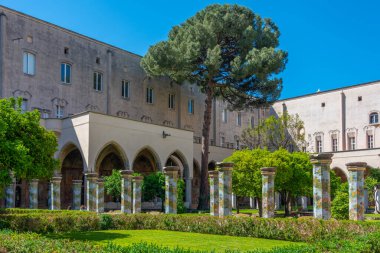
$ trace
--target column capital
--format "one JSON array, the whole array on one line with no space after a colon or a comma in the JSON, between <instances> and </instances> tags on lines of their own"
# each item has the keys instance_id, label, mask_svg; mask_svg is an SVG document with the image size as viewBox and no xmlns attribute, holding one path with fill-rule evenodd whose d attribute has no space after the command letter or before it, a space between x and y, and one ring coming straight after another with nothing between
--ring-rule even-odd
<instances>
[{"instance_id":1,"label":"column capital","mask_svg":"<svg viewBox=\"0 0 380 253\"><path fill-rule=\"evenodd\" d=\"M139 182L143 181L144 177L142 176L133 176L132 179L133 182Z\"/></svg>"},{"instance_id":2,"label":"column capital","mask_svg":"<svg viewBox=\"0 0 380 253\"><path fill-rule=\"evenodd\" d=\"M353 163L348 163L346 164L348 171L365 171L367 166L367 163L363 162L351 162Z\"/></svg>"},{"instance_id":3,"label":"column capital","mask_svg":"<svg viewBox=\"0 0 380 253\"><path fill-rule=\"evenodd\" d=\"M85 173L86 178L88 179L97 178L98 174L93 172L87 172L89 173Z\"/></svg>"},{"instance_id":4,"label":"column capital","mask_svg":"<svg viewBox=\"0 0 380 253\"><path fill-rule=\"evenodd\" d=\"M50 182L59 183L62 181L62 176L55 176L51 178Z\"/></svg>"},{"instance_id":5,"label":"column capital","mask_svg":"<svg viewBox=\"0 0 380 253\"><path fill-rule=\"evenodd\" d=\"M32 179L31 178L30 183L38 183L39 181L39 179Z\"/></svg>"},{"instance_id":6,"label":"column capital","mask_svg":"<svg viewBox=\"0 0 380 253\"><path fill-rule=\"evenodd\" d=\"M216 165L216 166L219 170L220 171L231 171L233 169L234 163L230 162L218 162Z\"/></svg>"},{"instance_id":7,"label":"column capital","mask_svg":"<svg viewBox=\"0 0 380 253\"><path fill-rule=\"evenodd\" d=\"M121 173L122 178L128 178L132 176L133 172L132 170L122 170L120 171Z\"/></svg>"},{"instance_id":8,"label":"column capital","mask_svg":"<svg viewBox=\"0 0 380 253\"><path fill-rule=\"evenodd\" d=\"M217 178L219 173L220 172L214 170L212 171L207 172L209 173L209 178Z\"/></svg>"},{"instance_id":9,"label":"column capital","mask_svg":"<svg viewBox=\"0 0 380 253\"><path fill-rule=\"evenodd\" d=\"M105 178L101 177L97 179L98 184L101 183L99 184L104 184L104 179Z\"/></svg>"},{"instance_id":10,"label":"column capital","mask_svg":"<svg viewBox=\"0 0 380 253\"><path fill-rule=\"evenodd\" d=\"M276 167L264 167L259 170L261 170L261 174L264 175L275 175L276 171Z\"/></svg>"},{"instance_id":11,"label":"column capital","mask_svg":"<svg viewBox=\"0 0 380 253\"><path fill-rule=\"evenodd\" d=\"M78 184L82 185L83 181L81 180L72 180L72 184Z\"/></svg>"},{"instance_id":12,"label":"column capital","mask_svg":"<svg viewBox=\"0 0 380 253\"><path fill-rule=\"evenodd\" d=\"M163 168L164 172L164 174L172 173L177 172L179 172L179 167L177 166L167 166Z\"/></svg>"},{"instance_id":13,"label":"column capital","mask_svg":"<svg viewBox=\"0 0 380 253\"><path fill-rule=\"evenodd\" d=\"M319 153L317 154L312 154L309 156L312 164L331 164L333 155L332 153Z\"/></svg>"}]
</instances>

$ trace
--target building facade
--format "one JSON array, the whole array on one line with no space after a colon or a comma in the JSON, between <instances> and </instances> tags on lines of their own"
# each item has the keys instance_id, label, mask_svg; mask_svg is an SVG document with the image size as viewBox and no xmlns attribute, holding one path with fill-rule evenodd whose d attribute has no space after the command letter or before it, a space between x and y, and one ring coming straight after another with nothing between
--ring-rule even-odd
<instances>
[{"instance_id":1,"label":"building facade","mask_svg":"<svg viewBox=\"0 0 380 253\"><path fill-rule=\"evenodd\" d=\"M298 114L304 122L304 129L306 144L302 149L308 152L315 153L330 152L334 154L331 168L346 180L348 175L346 164L352 162L366 162L370 168L380 168L380 124L379 120L380 108L380 81L375 82L367 83L301 96L278 101L273 105L271 113L277 115L286 112L290 114Z\"/></svg>"},{"instance_id":2,"label":"building facade","mask_svg":"<svg viewBox=\"0 0 380 253\"><path fill-rule=\"evenodd\" d=\"M129 169L143 174L161 170L166 165L178 165L181 169L181 176L186 182L186 204L190 207L196 207L199 195L201 147L201 133L205 98L196 85L187 83L181 85L173 84L166 78L149 78L140 66L141 56L132 53L16 11L0 6L0 97L23 97L22 110L39 110L41 114L41 124L58 134L59 145L56 157L61 161L61 166L57 172L62 174L62 208L67 208L71 203L72 180L85 180L84 173L95 172L100 176L109 175L113 169ZM220 161L241 147L240 138L241 132L244 128L254 125L269 114L269 109L259 109L239 111L229 111L225 102L214 99L210 140L210 162ZM17 206L28 206L27 182L17 181ZM40 206L44 208L47 204L48 183L40 181L39 185L40 195Z\"/></svg>"}]
</instances>

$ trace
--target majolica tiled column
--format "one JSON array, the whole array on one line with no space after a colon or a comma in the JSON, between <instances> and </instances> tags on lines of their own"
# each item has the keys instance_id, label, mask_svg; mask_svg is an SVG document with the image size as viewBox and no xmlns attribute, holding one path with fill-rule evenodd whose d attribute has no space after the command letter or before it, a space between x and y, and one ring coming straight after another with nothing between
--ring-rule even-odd
<instances>
[{"instance_id":1,"label":"majolica tiled column","mask_svg":"<svg viewBox=\"0 0 380 253\"><path fill-rule=\"evenodd\" d=\"M265 218L273 218L274 216L275 203L274 202L275 193L274 188L274 181L276 170L276 168L272 167L263 167L265 168L261 168L262 180L262 217Z\"/></svg>"},{"instance_id":2,"label":"majolica tiled column","mask_svg":"<svg viewBox=\"0 0 380 253\"><path fill-rule=\"evenodd\" d=\"M168 213L175 214L177 213L177 186L179 167L177 166L166 166L168 167L164 167L165 181L165 213L170 214Z\"/></svg>"},{"instance_id":3,"label":"majolica tiled column","mask_svg":"<svg viewBox=\"0 0 380 253\"><path fill-rule=\"evenodd\" d=\"M132 178L133 188L133 212L134 214L139 213L141 213L141 203L142 191L142 187L143 177L141 176L135 176Z\"/></svg>"},{"instance_id":4,"label":"majolica tiled column","mask_svg":"<svg viewBox=\"0 0 380 253\"><path fill-rule=\"evenodd\" d=\"M6 185L5 194L5 202L6 200L5 207L8 208L14 208L15 206L15 196L16 180L13 175L14 174L11 174L11 178L12 182L7 187Z\"/></svg>"},{"instance_id":5,"label":"majolica tiled column","mask_svg":"<svg viewBox=\"0 0 380 253\"><path fill-rule=\"evenodd\" d=\"M55 176L57 177L53 177L50 182L50 209L53 210L60 210L61 208L60 186L61 184L62 176Z\"/></svg>"},{"instance_id":6,"label":"majolica tiled column","mask_svg":"<svg viewBox=\"0 0 380 253\"><path fill-rule=\"evenodd\" d=\"M330 185L330 169L331 159L333 154L326 153L324 154L314 154L310 156L311 162L313 166L313 201L314 217L320 219L324 219L326 220L331 218L331 208Z\"/></svg>"},{"instance_id":7,"label":"majolica tiled column","mask_svg":"<svg viewBox=\"0 0 380 253\"><path fill-rule=\"evenodd\" d=\"M86 189L87 207L87 211L96 211L96 197L97 179L97 173L87 173L85 174L86 178Z\"/></svg>"},{"instance_id":8,"label":"majolica tiled column","mask_svg":"<svg viewBox=\"0 0 380 253\"><path fill-rule=\"evenodd\" d=\"M104 211L104 182L103 178L99 178L97 181L96 190L96 212L99 213L103 213Z\"/></svg>"},{"instance_id":9,"label":"majolica tiled column","mask_svg":"<svg viewBox=\"0 0 380 253\"><path fill-rule=\"evenodd\" d=\"M218 189L219 184L218 171L209 171L209 175L210 193L210 215L213 216L218 216L219 214L219 187Z\"/></svg>"},{"instance_id":10,"label":"majolica tiled column","mask_svg":"<svg viewBox=\"0 0 380 253\"><path fill-rule=\"evenodd\" d=\"M375 208L375 212L373 213L378 214L380 214L380 184L378 184L379 185L376 185L374 190L375 190L374 194Z\"/></svg>"},{"instance_id":11,"label":"majolica tiled column","mask_svg":"<svg viewBox=\"0 0 380 253\"><path fill-rule=\"evenodd\" d=\"M217 168L219 171L218 178L219 184L218 189L219 187L219 217L227 216L232 215L232 175L233 163L217 163Z\"/></svg>"},{"instance_id":12,"label":"majolica tiled column","mask_svg":"<svg viewBox=\"0 0 380 253\"><path fill-rule=\"evenodd\" d=\"M33 209L37 209L38 207L38 186L39 180L37 179L32 179L29 183L29 208Z\"/></svg>"},{"instance_id":13,"label":"majolica tiled column","mask_svg":"<svg viewBox=\"0 0 380 253\"><path fill-rule=\"evenodd\" d=\"M364 172L366 168L367 164L363 162L355 162L346 164L347 168L349 172L349 220L364 220L365 207L364 206Z\"/></svg>"},{"instance_id":14,"label":"majolica tiled column","mask_svg":"<svg viewBox=\"0 0 380 253\"><path fill-rule=\"evenodd\" d=\"M72 190L73 198L72 209L75 210L79 210L81 205L82 185L82 180L73 180L72 183Z\"/></svg>"},{"instance_id":15,"label":"majolica tiled column","mask_svg":"<svg viewBox=\"0 0 380 253\"><path fill-rule=\"evenodd\" d=\"M124 213L130 214L131 212L132 207L131 203L132 193L132 173L134 173L130 170L125 170L121 171L122 176L121 189L121 212Z\"/></svg>"}]
</instances>

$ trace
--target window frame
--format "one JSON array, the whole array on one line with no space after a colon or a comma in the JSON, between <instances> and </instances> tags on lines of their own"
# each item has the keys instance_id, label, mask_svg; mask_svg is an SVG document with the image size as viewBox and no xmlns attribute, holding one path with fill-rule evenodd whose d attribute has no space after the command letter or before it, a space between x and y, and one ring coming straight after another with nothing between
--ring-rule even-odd
<instances>
[{"instance_id":1,"label":"window frame","mask_svg":"<svg viewBox=\"0 0 380 253\"><path fill-rule=\"evenodd\" d=\"M168 109L173 110L175 110L175 94L171 93L169 93L168 96Z\"/></svg>"},{"instance_id":2,"label":"window frame","mask_svg":"<svg viewBox=\"0 0 380 253\"><path fill-rule=\"evenodd\" d=\"M369 124L378 124L379 122L379 116L378 112L372 112L371 114L370 112L369 119Z\"/></svg>"},{"instance_id":3,"label":"window frame","mask_svg":"<svg viewBox=\"0 0 380 253\"><path fill-rule=\"evenodd\" d=\"M29 51L24 51L23 54L23 73L30 76L35 76L36 72L36 54ZM33 64L34 65L30 66L29 63L32 56L33 60ZM32 71L29 70L32 69ZM31 68L29 67L33 67Z\"/></svg>"},{"instance_id":4,"label":"window frame","mask_svg":"<svg viewBox=\"0 0 380 253\"><path fill-rule=\"evenodd\" d=\"M316 145L317 153L323 153L323 149L322 140L320 139L321 140L316 140Z\"/></svg>"},{"instance_id":5,"label":"window frame","mask_svg":"<svg viewBox=\"0 0 380 253\"><path fill-rule=\"evenodd\" d=\"M194 110L195 112L194 107L194 99L190 98L189 100L188 98L188 109L187 107L188 111L187 109L189 115L194 115Z\"/></svg>"},{"instance_id":6,"label":"window frame","mask_svg":"<svg viewBox=\"0 0 380 253\"><path fill-rule=\"evenodd\" d=\"M102 73L98 71L94 71L93 74L93 89L98 92L102 92L103 90L103 73ZM100 84L99 81L99 76L100 78Z\"/></svg>"},{"instance_id":7,"label":"window frame","mask_svg":"<svg viewBox=\"0 0 380 253\"><path fill-rule=\"evenodd\" d=\"M61 119L64 117L64 106L58 105L56 105L56 118Z\"/></svg>"},{"instance_id":8,"label":"window frame","mask_svg":"<svg viewBox=\"0 0 380 253\"><path fill-rule=\"evenodd\" d=\"M147 87L146 90L146 103L149 104L153 104L154 102L154 89L151 87Z\"/></svg>"},{"instance_id":9,"label":"window frame","mask_svg":"<svg viewBox=\"0 0 380 253\"><path fill-rule=\"evenodd\" d=\"M356 137L349 137L348 140L349 140L348 145L349 143L349 150L356 150Z\"/></svg>"},{"instance_id":10,"label":"window frame","mask_svg":"<svg viewBox=\"0 0 380 253\"><path fill-rule=\"evenodd\" d=\"M64 84L71 84L71 80L72 66L70 63L65 62L61 62L61 81ZM67 80L67 67L69 67L69 79L67 83ZM64 65L64 72L62 72L62 68ZM64 75L63 77L62 75L63 73Z\"/></svg>"},{"instance_id":11,"label":"window frame","mask_svg":"<svg viewBox=\"0 0 380 253\"><path fill-rule=\"evenodd\" d=\"M373 149L374 147L374 135L372 134L367 134L367 148L369 149Z\"/></svg>"},{"instance_id":12,"label":"window frame","mask_svg":"<svg viewBox=\"0 0 380 253\"><path fill-rule=\"evenodd\" d=\"M122 78L121 84L122 92L121 90L121 95L123 99L129 99L130 97L130 81L123 79ZM125 94L126 93L128 94ZM126 95L128 96L125 96Z\"/></svg>"},{"instance_id":13,"label":"window frame","mask_svg":"<svg viewBox=\"0 0 380 253\"><path fill-rule=\"evenodd\" d=\"M236 120L236 125L240 127L242 126L242 117L241 112L238 112Z\"/></svg>"},{"instance_id":14,"label":"window frame","mask_svg":"<svg viewBox=\"0 0 380 253\"><path fill-rule=\"evenodd\" d=\"M332 138L332 152L337 152L338 150L338 139L336 138Z\"/></svg>"},{"instance_id":15,"label":"window frame","mask_svg":"<svg viewBox=\"0 0 380 253\"><path fill-rule=\"evenodd\" d=\"M227 123L228 121L228 111L225 107L222 112L222 121L223 123Z\"/></svg>"}]
</instances>

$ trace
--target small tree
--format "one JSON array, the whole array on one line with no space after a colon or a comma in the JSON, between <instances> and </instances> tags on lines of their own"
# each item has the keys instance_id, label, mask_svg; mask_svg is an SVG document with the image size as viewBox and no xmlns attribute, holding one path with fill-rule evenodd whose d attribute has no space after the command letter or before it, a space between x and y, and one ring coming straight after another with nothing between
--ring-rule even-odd
<instances>
[{"instance_id":1,"label":"small tree","mask_svg":"<svg viewBox=\"0 0 380 253\"><path fill-rule=\"evenodd\" d=\"M205 96L205 102L202 133L202 147L200 193L199 209L208 209L208 169L209 137L212 109L212 100L218 96L226 100L232 109L266 106L272 103L279 97L282 87L282 79L275 76L284 69L287 61L287 53L278 49L280 33L277 26L269 19L263 19L248 8L235 5L223 5L215 4L207 7L180 25L173 27L169 34L167 41L160 42L149 48L148 52L141 61L141 65L149 76L167 76L180 85L186 81L199 85Z\"/></svg>"},{"instance_id":2,"label":"small tree","mask_svg":"<svg viewBox=\"0 0 380 253\"><path fill-rule=\"evenodd\" d=\"M271 154L271 158L270 165L276 167L275 186L275 190L281 194L281 196L285 203L284 208L285 212L285 216L289 216L291 211L291 204L293 199L298 196L312 196L312 166L308 154L302 152L298 152L290 153L284 149L279 149Z\"/></svg>"},{"instance_id":3,"label":"small tree","mask_svg":"<svg viewBox=\"0 0 380 253\"><path fill-rule=\"evenodd\" d=\"M10 99L0 99L0 187L1 193L5 185L11 183L11 172L17 179L49 179L53 174L54 170L58 168L58 161L53 158L58 146L56 136L52 131L48 131L44 127L40 126L40 115L37 110L29 112L22 112L21 107L22 99L8 98Z\"/></svg>"},{"instance_id":4,"label":"small tree","mask_svg":"<svg viewBox=\"0 0 380 253\"><path fill-rule=\"evenodd\" d=\"M142 188L142 195L144 201L152 201L156 198L160 198L162 201L162 208L163 210L165 195L165 177L163 173L161 172L156 172L148 175L144 177L144 180Z\"/></svg>"},{"instance_id":5,"label":"small tree","mask_svg":"<svg viewBox=\"0 0 380 253\"><path fill-rule=\"evenodd\" d=\"M330 171L330 186L331 200L332 202L335 198L341 186L342 182L340 177L336 175L335 171L331 170Z\"/></svg>"},{"instance_id":6,"label":"small tree","mask_svg":"<svg viewBox=\"0 0 380 253\"><path fill-rule=\"evenodd\" d=\"M104 179L104 186L107 194L111 195L114 201L116 202L120 201L121 193L121 182L122 178L121 171L114 169L113 171L112 169L112 174L109 176L105 176Z\"/></svg>"},{"instance_id":7,"label":"small tree","mask_svg":"<svg viewBox=\"0 0 380 253\"><path fill-rule=\"evenodd\" d=\"M186 212L186 208L184 203L185 187L185 183L183 179L178 179L177 186L177 191L178 195L177 196L177 213L184 213Z\"/></svg>"},{"instance_id":8,"label":"small tree","mask_svg":"<svg viewBox=\"0 0 380 253\"><path fill-rule=\"evenodd\" d=\"M232 174L232 184L233 192L238 196L242 196L257 197L259 200L259 213L261 217L262 211L261 205L262 187L262 181L261 168L268 166L269 158L270 152L266 150L258 149L251 150L247 149L236 151L229 157L224 160L226 162L234 162L234 168Z\"/></svg>"},{"instance_id":9,"label":"small tree","mask_svg":"<svg viewBox=\"0 0 380 253\"><path fill-rule=\"evenodd\" d=\"M332 217L338 219L348 219L349 217L349 196L348 189L349 187L347 182L341 184L336 193L336 195L333 201L332 202L331 210L332 214Z\"/></svg>"},{"instance_id":10,"label":"small tree","mask_svg":"<svg viewBox=\"0 0 380 253\"><path fill-rule=\"evenodd\" d=\"M290 151L297 150L302 150L302 147L305 146L304 124L298 115L290 115L286 113L283 115L279 115L279 117L271 116L259 123L256 127L252 126L242 131L242 142L248 146L252 148L265 147L271 150L277 150L281 148L286 149Z\"/></svg>"}]
</instances>

